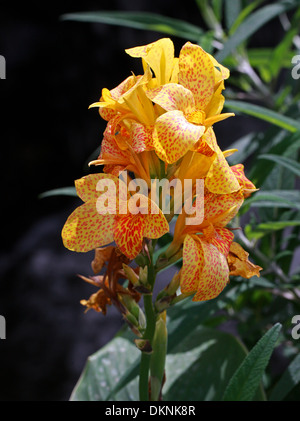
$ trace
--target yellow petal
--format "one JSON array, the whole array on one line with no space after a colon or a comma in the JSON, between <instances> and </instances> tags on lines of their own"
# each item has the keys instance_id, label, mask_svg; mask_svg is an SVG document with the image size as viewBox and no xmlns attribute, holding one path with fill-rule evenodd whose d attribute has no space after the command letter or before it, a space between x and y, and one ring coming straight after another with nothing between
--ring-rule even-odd
<instances>
[{"instance_id":1,"label":"yellow petal","mask_svg":"<svg viewBox=\"0 0 300 421\"><path fill-rule=\"evenodd\" d=\"M75 209L75 210L68 218L62 230L62 238L65 247L73 251L80 252L86 252L113 242L113 231L115 215L99 215L96 208L96 201L90 201Z\"/></svg>"},{"instance_id":2,"label":"yellow petal","mask_svg":"<svg viewBox=\"0 0 300 421\"><path fill-rule=\"evenodd\" d=\"M207 53L211 60L214 66L215 76L215 85L217 85L224 80L229 78L230 74L230 73L229 69L220 64L213 56Z\"/></svg>"},{"instance_id":3,"label":"yellow petal","mask_svg":"<svg viewBox=\"0 0 300 421\"><path fill-rule=\"evenodd\" d=\"M83 177L75 181L76 190L79 197L85 202L98 199L102 191L102 185L103 187L108 179L107 183L108 187L111 184L110 181L115 184L115 189L117 198L121 197L123 200L127 200L127 189L123 182L115 176L110 174L105 174L99 173L97 174L92 174Z\"/></svg>"},{"instance_id":4,"label":"yellow petal","mask_svg":"<svg viewBox=\"0 0 300 421\"><path fill-rule=\"evenodd\" d=\"M161 85L169 82L171 75L173 67L174 51L174 46L172 41L168 38L162 38L157 41L147 45L126 49L126 53L133 57L140 57L151 67L154 72L157 79L159 85Z\"/></svg>"},{"instance_id":5,"label":"yellow petal","mask_svg":"<svg viewBox=\"0 0 300 421\"><path fill-rule=\"evenodd\" d=\"M181 85L173 83L169 83L153 90L147 91L147 95L152 101L160 106L167 111L179 110L185 113L185 114L193 112L195 109L195 103L194 98L192 92L185 88Z\"/></svg>"},{"instance_id":6,"label":"yellow petal","mask_svg":"<svg viewBox=\"0 0 300 421\"><path fill-rule=\"evenodd\" d=\"M143 236L152 239L156 239L161 237L169 231L169 225L163 213L156 203L149 199L148 200L148 204L149 213L146 215L144 215L145 222Z\"/></svg>"},{"instance_id":7,"label":"yellow petal","mask_svg":"<svg viewBox=\"0 0 300 421\"><path fill-rule=\"evenodd\" d=\"M187 235L184 240L183 251L183 263L181 271L180 284L181 292L186 294L195 292L197 290L198 284L204 265L204 254L201 245L196 236Z\"/></svg>"},{"instance_id":8,"label":"yellow petal","mask_svg":"<svg viewBox=\"0 0 300 421\"><path fill-rule=\"evenodd\" d=\"M153 145L157 154L161 160L167 163L174 163L184 155L199 139L205 130L204 126L195 125L188 122L181 111L171 111L162 115L156 120L155 127L153 134Z\"/></svg>"},{"instance_id":9,"label":"yellow petal","mask_svg":"<svg viewBox=\"0 0 300 421\"><path fill-rule=\"evenodd\" d=\"M214 225L214 226L225 227L228 223L236 214L240 208L244 200L241 190L233 193L229 194L220 195L210 194L205 195L204 204L205 202L204 215L204 219L203 224L204 226L210 223Z\"/></svg>"},{"instance_id":10,"label":"yellow petal","mask_svg":"<svg viewBox=\"0 0 300 421\"><path fill-rule=\"evenodd\" d=\"M199 240L203 251L203 258L205 263L197 286L197 291L194 297L193 296L193 301L204 301L212 299L217 297L221 293L228 283L229 279L229 270L226 258L215 246L203 240Z\"/></svg>"},{"instance_id":11,"label":"yellow petal","mask_svg":"<svg viewBox=\"0 0 300 421\"><path fill-rule=\"evenodd\" d=\"M239 190L240 186L236 177L234 173L228 164L223 154L220 149L215 147L217 149L217 153L214 161L210 168L205 181L205 185L210 192L217 194L222 194L231 193Z\"/></svg>"},{"instance_id":12,"label":"yellow petal","mask_svg":"<svg viewBox=\"0 0 300 421\"><path fill-rule=\"evenodd\" d=\"M216 247L195 235L187 235L184 241L183 252L183 264L181 272L180 286L182 293L191 293L196 292L193 301L203 301L212 299L219 295L228 283L229 275L229 268L225 257Z\"/></svg>"},{"instance_id":13,"label":"yellow petal","mask_svg":"<svg viewBox=\"0 0 300 421\"><path fill-rule=\"evenodd\" d=\"M204 110L209 103L214 92L215 80L214 66L209 56L200 46L187 42L181 49L179 57L179 75L178 79L180 84L181 84L192 92L194 96L197 109Z\"/></svg>"}]
</instances>

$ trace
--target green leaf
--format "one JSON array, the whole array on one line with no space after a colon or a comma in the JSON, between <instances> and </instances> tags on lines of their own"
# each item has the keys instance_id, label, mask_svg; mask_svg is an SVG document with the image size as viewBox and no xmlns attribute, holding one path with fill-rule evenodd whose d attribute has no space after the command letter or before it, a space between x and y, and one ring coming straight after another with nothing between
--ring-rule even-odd
<instances>
[{"instance_id":1,"label":"green leaf","mask_svg":"<svg viewBox=\"0 0 300 421\"><path fill-rule=\"evenodd\" d=\"M260 145L263 152L266 151L270 154L280 155L287 156L294 156L296 151L300 146L300 142L299 133L297 132L281 138L270 146L268 138L264 135L260 140ZM257 160L259 159L254 158L254 164L250 171L249 177L253 182L256 186L260 187L264 183L266 179L270 178L273 173L272 172L275 166L275 162L271 161ZM273 126L270 131L271 138L275 139L274 130ZM274 181L273 184L274 187Z\"/></svg>"},{"instance_id":2,"label":"green leaf","mask_svg":"<svg viewBox=\"0 0 300 421\"><path fill-rule=\"evenodd\" d=\"M300 164L295 161L295 160L282 156L270 154L263 154L258 157L258 159L263 159L270 160L286 168L294 174L299 177L300 177Z\"/></svg>"},{"instance_id":3,"label":"green leaf","mask_svg":"<svg viewBox=\"0 0 300 421\"><path fill-rule=\"evenodd\" d=\"M258 0L252 2L244 8L242 10L235 21L231 27L229 31L229 35L232 35L240 25L253 10L261 3L262 3L263 0Z\"/></svg>"},{"instance_id":4,"label":"green leaf","mask_svg":"<svg viewBox=\"0 0 300 421\"><path fill-rule=\"evenodd\" d=\"M71 196L78 197L75 187L63 187L65 188L61 188L50 190L40 194L39 197L39 198L43 198L60 195Z\"/></svg>"},{"instance_id":5,"label":"green leaf","mask_svg":"<svg viewBox=\"0 0 300 421\"><path fill-rule=\"evenodd\" d=\"M139 362L140 352L130 340L120 337L116 337L105 346L97 352L89 357L82 374L73 391L70 398L71 401L105 401L114 387L119 381L121 376L138 360ZM111 396L109 400L138 401L138 380L136 375L131 381L126 384L123 388Z\"/></svg>"},{"instance_id":6,"label":"green leaf","mask_svg":"<svg viewBox=\"0 0 300 421\"><path fill-rule=\"evenodd\" d=\"M250 15L243 22L236 30L230 38L227 41L224 45L222 50L219 51L215 56L217 61L221 62L243 42L247 40L260 28L266 24L266 23L282 13L295 7L296 7L296 2L282 1L275 4L267 5L261 8Z\"/></svg>"},{"instance_id":7,"label":"green leaf","mask_svg":"<svg viewBox=\"0 0 300 421\"><path fill-rule=\"evenodd\" d=\"M241 1L239 0L235 0L234 2L231 0L225 0L225 21L227 29L230 29L240 14L241 10Z\"/></svg>"},{"instance_id":8,"label":"green leaf","mask_svg":"<svg viewBox=\"0 0 300 421\"><path fill-rule=\"evenodd\" d=\"M272 401L282 401L295 386L300 383L300 354L298 354L293 360L275 386L271 393L269 400Z\"/></svg>"},{"instance_id":9,"label":"green leaf","mask_svg":"<svg viewBox=\"0 0 300 421\"><path fill-rule=\"evenodd\" d=\"M260 106L255 105L242 101L229 100L225 102L225 106L230 109L232 109L261 119L291 132L300 131L300 122L276 112Z\"/></svg>"},{"instance_id":10,"label":"green leaf","mask_svg":"<svg viewBox=\"0 0 300 421\"><path fill-rule=\"evenodd\" d=\"M166 363L166 382L163 389L163 399L167 401L220 401L222 397L229 380L247 355L247 351L241 342L237 338L230 334L214 329L201 326L197 326L192 332L183 339L179 338L176 345L172 350L168 352ZM264 394L259 389L256 396L257 400L264 400Z\"/></svg>"},{"instance_id":11,"label":"green leaf","mask_svg":"<svg viewBox=\"0 0 300 421\"><path fill-rule=\"evenodd\" d=\"M230 145L228 149L237 149L237 152L227 158L227 160L231 166L232 165L242 163L253 153L257 150L259 146L259 142L255 139L255 133L249 133L231 144Z\"/></svg>"},{"instance_id":12,"label":"green leaf","mask_svg":"<svg viewBox=\"0 0 300 421\"><path fill-rule=\"evenodd\" d=\"M82 12L65 14L60 17L64 20L68 20L99 23L123 26L144 30L150 30L169 34L170 35L180 37L192 41L198 42L201 35L203 35L203 31L199 27L179 19L172 18L153 13L146 12L112 11L92 11L88 12Z\"/></svg>"},{"instance_id":13,"label":"green leaf","mask_svg":"<svg viewBox=\"0 0 300 421\"><path fill-rule=\"evenodd\" d=\"M253 348L236 371L229 382L224 394L223 399L225 401L251 401L254 397L272 353L278 339L281 328L281 324L277 323L263 336Z\"/></svg>"},{"instance_id":14,"label":"green leaf","mask_svg":"<svg viewBox=\"0 0 300 421\"><path fill-rule=\"evenodd\" d=\"M260 191L253 195L255 196L245 200L245 206L258 207L286 208L295 208L300 210L300 191L296 190L272 190L268 191Z\"/></svg>"},{"instance_id":15,"label":"green leaf","mask_svg":"<svg viewBox=\"0 0 300 421\"><path fill-rule=\"evenodd\" d=\"M275 231L279 231L284 229L288 227L300 226L300 221L298 220L291 221L287 220L288 221L273 221L261 223L257 225L256 225L254 229L252 229L250 225L246 225L245 228L245 233L250 240L253 239L259 239Z\"/></svg>"}]
</instances>

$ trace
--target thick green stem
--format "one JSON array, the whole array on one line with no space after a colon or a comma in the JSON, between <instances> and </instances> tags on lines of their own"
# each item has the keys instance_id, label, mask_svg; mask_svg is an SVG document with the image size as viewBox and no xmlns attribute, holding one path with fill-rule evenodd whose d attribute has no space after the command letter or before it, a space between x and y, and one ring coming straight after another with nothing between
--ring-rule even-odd
<instances>
[{"instance_id":1,"label":"thick green stem","mask_svg":"<svg viewBox=\"0 0 300 421\"><path fill-rule=\"evenodd\" d=\"M149 394L148 390L149 384L149 372L151 355L144 352L142 352L140 367L139 392L140 397L140 401L149 401ZM144 304L146 320L146 330L143 338L148 340L151 346L155 330L156 318L153 307L152 300L152 294L144 295Z\"/></svg>"}]
</instances>

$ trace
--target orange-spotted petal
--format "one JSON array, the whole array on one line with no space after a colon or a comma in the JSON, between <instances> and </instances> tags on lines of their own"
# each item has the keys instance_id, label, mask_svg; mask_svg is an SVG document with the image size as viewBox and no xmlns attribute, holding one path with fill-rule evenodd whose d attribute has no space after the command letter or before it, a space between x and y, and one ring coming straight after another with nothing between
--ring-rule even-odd
<instances>
[{"instance_id":1,"label":"orange-spotted petal","mask_svg":"<svg viewBox=\"0 0 300 421\"><path fill-rule=\"evenodd\" d=\"M159 105L167 111L179 110L186 114L195 111L195 103L194 98L192 92L181 85L174 83L170 83L147 92L147 96L155 103Z\"/></svg>"},{"instance_id":2,"label":"orange-spotted petal","mask_svg":"<svg viewBox=\"0 0 300 421\"><path fill-rule=\"evenodd\" d=\"M229 249L233 240L234 236L233 232L229 230L226 228L219 227L215 227L214 230L214 236L211 240L210 243L216 247L219 251L221 253L225 256L227 256L229 252Z\"/></svg>"},{"instance_id":3,"label":"orange-spotted petal","mask_svg":"<svg viewBox=\"0 0 300 421\"><path fill-rule=\"evenodd\" d=\"M142 214L133 215L129 213L123 216L120 216L116 218L113 230L114 234L114 239L118 247L122 253L130 259L134 259L140 252L142 248L144 233L145 220Z\"/></svg>"},{"instance_id":4,"label":"orange-spotted petal","mask_svg":"<svg viewBox=\"0 0 300 421\"><path fill-rule=\"evenodd\" d=\"M256 188L254 184L245 176L244 171L244 165L242 164L238 164L233 166L232 165L231 169L235 175L239 183L244 189L255 190Z\"/></svg>"},{"instance_id":5,"label":"orange-spotted petal","mask_svg":"<svg viewBox=\"0 0 300 421\"><path fill-rule=\"evenodd\" d=\"M180 284L181 292L186 294L196 292L198 285L198 280L200 279L204 266L204 255L203 250L197 236L187 235L184 240L183 249L183 263L181 271Z\"/></svg>"},{"instance_id":6,"label":"orange-spotted petal","mask_svg":"<svg viewBox=\"0 0 300 421\"><path fill-rule=\"evenodd\" d=\"M207 242L199 238L203 254L204 266L199 279L198 280L197 291L193 298L193 301L204 301L212 299L218 296L223 290L226 286L229 280L229 269L228 264L226 258L214 245Z\"/></svg>"},{"instance_id":7,"label":"orange-spotted petal","mask_svg":"<svg viewBox=\"0 0 300 421\"><path fill-rule=\"evenodd\" d=\"M110 174L97 173L99 174L91 174L87 176L81 178L75 181L76 190L79 197L85 202L97 200L101 194L105 192L106 189L106 195L112 194L114 197L116 192L117 200L119 197L123 200L127 200L128 196L127 188L125 184L119 179L115 176ZM115 188L109 188L113 186L114 184Z\"/></svg>"},{"instance_id":8,"label":"orange-spotted petal","mask_svg":"<svg viewBox=\"0 0 300 421\"><path fill-rule=\"evenodd\" d=\"M239 190L240 186L238 181L234 173L228 164L223 154L218 147L218 151L214 160L210 168L205 181L205 185L210 192L217 194L222 194L231 193Z\"/></svg>"},{"instance_id":9,"label":"orange-spotted petal","mask_svg":"<svg viewBox=\"0 0 300 421\"><path fill-rule=\"evenodd\" d=\"M113 235L113 231L115 215L99 215L96 208L96 200L90 201L76 208L72 214L68 218L62 230L62 238L65 247L73 251L80 252L86 252L108 244L112 242L114 238Z\"/></svg>"},{"instance_id":10,"label":"orange-spotted petal","mask_svg":"<svg viewBox=\"0 0 300 421\"><path fill-rule=\"evenodd\" d=\"M205 126L196 125L188 122L181 111L171 111L162 115L156 120L155 127L153 134L153 145L157 154L162 161L169 163L174 163L184 155L199 139L205 130Z\"/></svg>"},{"instance_id":11,"label":"orange-spotted petal","mask_svg":"<svg viewBox=\"0 0 300 421\"><path fill-rule=\"evenodd\" d=\"M210 194L206 195L204 201L205 205L204 214L204 219L203 224L212 223L214 226L225 227L231 219L235 216L242 204L244 200L241 190L230 194L218 195Z\"/></svg>"},{"instance_id":12,"label":"orange-spotted petal","mask_svg":"<svg viewBox=\"0 0 300 421\"><path fill-rule=\"evenodd\" d=\"M215 80L215 73L214 66L209 56L200 46L187 42L181 49L179 57L179 73L178 82L191 91L194 95L196 108L202 110L208 105L214 92Z\"/></svg>"}]
</instances>

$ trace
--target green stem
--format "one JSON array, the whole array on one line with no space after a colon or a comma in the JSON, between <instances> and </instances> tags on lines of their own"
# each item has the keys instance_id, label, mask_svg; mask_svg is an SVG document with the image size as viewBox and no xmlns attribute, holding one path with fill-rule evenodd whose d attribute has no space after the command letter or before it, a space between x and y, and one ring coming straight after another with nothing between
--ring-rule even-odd
<instances>
[{"instance_id":1,"label":"green stem","mask_svg":"<svg viewBox=\"0 0 300 421\"><path fill-rule=\"evenodd\" d=\"M149 387L149 372L151 355L144 352L142 352L140 368L139 391L140 397L140 401L149 401L148 385ZM147 339L150 343L151 346L155 330L156 317L154 311L152 303L152 294L147 294L149 295L144 295L144 304L146 320L146 330L143 339Z\"/></svg>"},{"instance_id":2,"label":"green stem","mask_svg":"<svg viewBox=\"0 0 300 421\"><path fill-rule=\"evenodd\" d=\"M140 401L149 401L149 394L148 390L149 386L149 374L151 354L146 353L142 352L140 367L139 390ZM143 296L146 321L146 330L143 339L147 339L151 346L155 331L156 319L156 315L154 311L152 300L152 293L150 294L146 294ZM153 263L153 257L151 252L150 256L150 260L148 264L148 284L151 285L152 290L154 285L155 279L155 273Z\"/></svg>"}]
</instances>

